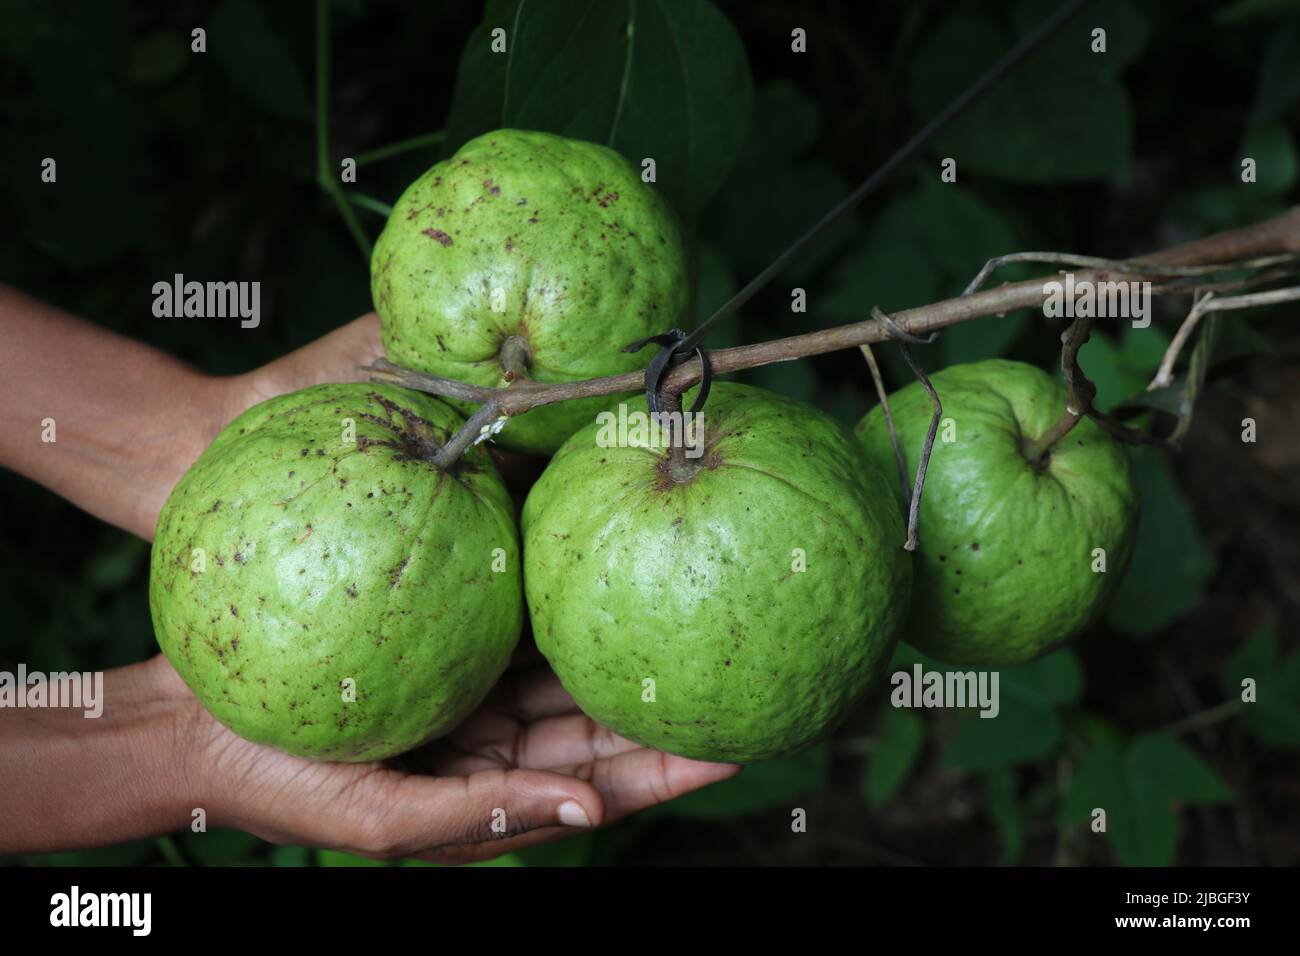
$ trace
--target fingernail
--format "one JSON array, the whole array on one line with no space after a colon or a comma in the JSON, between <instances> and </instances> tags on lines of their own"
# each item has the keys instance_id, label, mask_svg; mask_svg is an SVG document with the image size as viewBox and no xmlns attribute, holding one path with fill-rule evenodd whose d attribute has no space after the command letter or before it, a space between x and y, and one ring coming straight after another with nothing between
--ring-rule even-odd
<instances>
[{"instance_id":1,"label":"fingernail","mask_svg":"<svg viewBox=\"0 0 1300 956\"><path fill-rule=\"evenodd\" d=\"M570 799L560 805L557 812L559 819L564 825L576 827L591 827L590 820L585 810L581 804Z\"/></svg>"}]
</instances>

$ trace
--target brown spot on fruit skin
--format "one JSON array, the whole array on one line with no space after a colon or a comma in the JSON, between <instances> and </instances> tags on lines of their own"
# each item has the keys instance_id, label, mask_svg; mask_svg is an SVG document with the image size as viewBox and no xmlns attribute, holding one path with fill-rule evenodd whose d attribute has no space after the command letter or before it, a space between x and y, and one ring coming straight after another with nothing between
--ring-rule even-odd
<instances>
[{"instance_id":1,"label":"brown spot on fruit skin","mask_svg":"<svg viewBox=\"0 0 1300 956\"><path fill-rule=\"evenodd\" d=\"M395 590L400 582L401 577L410 559L409 557L404 557L393 571L390 577L390 588Z\"/></svg>"},{"instance_id":2,"label":"brown spot on fruit skin","mask_svg":"<svg viewBox=\"0 0 1300 956\"><path fill-rule=\"evenodd\" d=\"M452 237L445 231L433 228L429 228L421 231L425 235L435 240L445 247L450 247L453 243Z\"/></svg>"}]
</instances>

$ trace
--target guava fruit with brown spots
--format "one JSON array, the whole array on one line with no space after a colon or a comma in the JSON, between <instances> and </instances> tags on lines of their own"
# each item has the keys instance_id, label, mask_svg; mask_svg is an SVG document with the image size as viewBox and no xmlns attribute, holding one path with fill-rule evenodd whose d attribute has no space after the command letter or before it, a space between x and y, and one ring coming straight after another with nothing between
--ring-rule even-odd
<instances>
[{"instance_id":1,"label":"guava fruit with brown spots","mask_svg":"<svg viewBox=\"0 0 1300 956\"><path fill-rule=\"evenodd\" d=\"M689 319L691 281L682 231L669 205L624 157L605 146L540 132L502 129L475 138L414 181L398 200L374 249L371 265L372 297L381 319L386 357L398 365L483 386L500 387L519 377L553 384L644 369L655 351L622 352L627 343L686 325ZM597 397L535 408L509 422L496 440L511 450L547 454L609 403L607 397Z\"/></svg>"},{"instance_id":2,"label":"guava fruit with brown spots","mask_svg":"<svg viewBox=\"0 0 1300 956\"><path fill-rule=\"evenodd\" d=\"M643 745L702 760L748 762L782 757L813 745L834 730L887 664L907 607L911 574L903 524L884 479L864 457L847 429L816 409L761 389L723 382L714 386L703 414L703 454L675 469L665 447L649 429L630 428L621 439L599 420L571 436L531 491L523 511L526 592L536 643L581 708L596 721ZM644 414L643 396L628 405Z\"/></svg>"},{"instance_id":3,"label":"guava fruit with brown spots","mask_svg":"<svg viewBox=\"0 0 1300 956\"><path fill-rule=\"evenodd\" d=\"M522 628L521 570L513 505L490 459L481 448L472 450L450 473L432 465L428 453L463 423L456 411L437 399L389 386L330 383L271 399L246 411L223 430L173 490L160 516L151 558L150 605L160 647L201 702L218 720L246 739L310 758L351 761L380 759L403 752L452 729L478 705L505 668Z\"/></svg>"},{"instance_id":4,"label":"guava fruit with brown spots","mask_svg":"<svg viewBox=\"0 0 1300 956\"><path fill-rule=\"evenodd\" d=\"M1025 458L1026 443L1043 435L1065 413L1065 386L1038 368L1018 361L992 360L946 368L931 376L947 421L933 447L919 512L915 597L904 640L942 662L953 665L1014 666L1044 655L1097 621L1121 582L1134 546L1138 515L1138 498L1125 448L1087 417L1080 422L1037 464ZM931 417L932 403L918 382L889 396L890 408L910 474L914 474ZM896 469L892 444L879 406L860 421L856 432L879 469ZM891 486L901 508L901 485L895 480Z\"/></svg>"}]
</instances>

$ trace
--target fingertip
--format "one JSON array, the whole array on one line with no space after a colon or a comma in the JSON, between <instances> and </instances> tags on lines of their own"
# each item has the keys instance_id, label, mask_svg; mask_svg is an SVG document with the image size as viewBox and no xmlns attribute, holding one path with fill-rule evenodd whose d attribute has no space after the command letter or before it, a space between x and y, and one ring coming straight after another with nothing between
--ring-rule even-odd
<instances>
[{"instance_id":1,"label":"fingertip","mask_svg":"<svg viewBox=\"0 0 1300 956\"><path fill-rule=\"evenodd\" d=\"M524 777L542 785L547 792L546 797L551 803L551 819L560 825L584 829L600 826L605 816L605 802L601 791L587 781L550 771L515 770L513 774Z\"/></svg>"},{"instance_id":2,"label":"fingertip","mask_svg":"<svg viewBox=\"0 0 1300 956\"><path fill-rule=\"evenodd\" d=\"M665 759L665 769L670 776L675 788L680 788L684 791L698 788L729 779L739 774L743 768L742 764L701 761L674 755L667 755Z\"/></svg>"},{"instance_id":3,"label":"fingertip","mask_svg":"<svg viewBox=\"0 0 1300 956\"><path fill-rule=\"evenodd\" d=\"M555 819L563 826L581 829L588 829L600 826L604 819L605 811L603 795L596 788L584 784L581 789L572 788L575 792L560 796L555 808Z\"/></svg>"},{"instance_id":4,"label":"fingertip","mask_svg":"<svg viewBox=\"0 0 1300 956\"><path fill-rule=\"evenodd\" d=\"M569 827L590 828L593 824L589 815L581 803L575 800L566 800L557 808L557 817L562 824Z\"/></svg>"}]
</instances>

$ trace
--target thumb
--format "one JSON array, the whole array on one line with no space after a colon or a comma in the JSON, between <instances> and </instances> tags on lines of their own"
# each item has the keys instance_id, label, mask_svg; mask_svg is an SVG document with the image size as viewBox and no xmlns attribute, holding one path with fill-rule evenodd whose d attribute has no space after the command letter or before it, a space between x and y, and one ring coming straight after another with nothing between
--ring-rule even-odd
<instances>
[{"instance_id":1,"label":"thumb","mask_svg":"<svg viewBox=\"0 0 1300 956\"><path fill-rule=\"evenodd\" d=\"M359 826L355 850L364 855L390 859L506 839L539 828L567 827L576 832L596 826L604 819L604 801L599 791L589 783L561 774L537 770L510 770L492 769L461 777L442 778L397 774L398 779L353 795L365 806L351 805Z\"/></svg>"}]
</instances>

